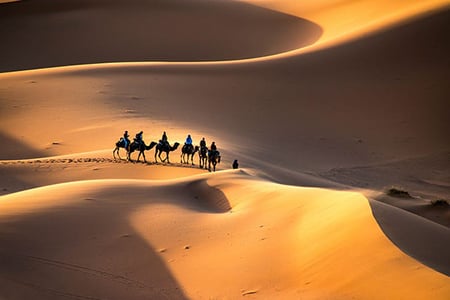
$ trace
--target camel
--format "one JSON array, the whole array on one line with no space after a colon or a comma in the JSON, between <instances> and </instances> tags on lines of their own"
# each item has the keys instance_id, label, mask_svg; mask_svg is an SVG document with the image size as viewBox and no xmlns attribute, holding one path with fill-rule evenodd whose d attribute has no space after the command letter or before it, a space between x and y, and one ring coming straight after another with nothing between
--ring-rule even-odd
<instances>
[{"instance_id":1,"label":"camel","mask_svg":"<svg viewBox=\"0 0 450 300\"><path fill-rule=\"evenodd\" d=\"M142 140L142 143L140 145L137 143L133 141L130 145L128 150L127 153L127 160L131 161L131 154L135 151L139 151L139 156L138 154L137 162L139 162L141 154L143 156L144 160L144 162L147 162L146 159L144 151L146 150L150 150L158 143L154 142L152 142L147 146Z\"/></svg>"},{"instance_id":2,"label":"camel","mask_svg":"<svg viewBox=\"0 0 450 300\"><path fill-rule=\"evenodd\" d=\"M125 146L125 140L122 138L121 137L117 143L116 141L116 146L114 150L113 151L113 156L115 160L116 158L116 152L118 157L120 160L121 158L119 152L120 148L124 148L127 152L128 150ZM129 147L129 144L128 145Z\"/></svg>"},{"instance_id":3,"label":"camel","mask_svg":"<svg viewBox=\"0 0 450 300\"><path fill-rule=\"evenodd\" d=\"M212 151L209 151L208 154L208 169L211 173L211 163L213 166L213 170L215 173L216 169L216 165L218 162L219 164L221 159L220 152L216 150Z\"/></svg>"},{"instance_id":4,"label":"camel","mask_svg":"<svg viewBox=\"0 0 450 300\"><path fill-rule=\"evenodd\" d=\"M182 163L188 164L189 162L189 157L193 166L194 165L193 158L196 152L199 151L199 146L187 145L186 144L182 147L181 162ZM187 160L186 158L187 155Z\"/></svg>"},{"instance_id":5,"label":"camel","mask_svg":"<svg viewBox=\"0 0 450 300\"><path fill-rule=\"evenodd\" d=\"M201 147L199 151L199 162L200 168L205 168L206 170L207 166L208 152L208 148L206 147Z\"/></svg>"},{"instance_id":6,"label":"camel","mask_svg":"<svg viewBox=\"0 0 450 300\"><path fill-rule=\"evenodd\" d=\"M157 162L157 158L158 156L162 163L163 162L167 161L167 163L170 163L169 158L169 152L174 151L178 148L179 144L177 141L173 146L169 146L171 145L168 143L163 144L159 143L156 145L155 152L155 162ZM166 158L163 160L161 157L161 153L164 152L166 153Z\"/></svg>"}]
</instances>

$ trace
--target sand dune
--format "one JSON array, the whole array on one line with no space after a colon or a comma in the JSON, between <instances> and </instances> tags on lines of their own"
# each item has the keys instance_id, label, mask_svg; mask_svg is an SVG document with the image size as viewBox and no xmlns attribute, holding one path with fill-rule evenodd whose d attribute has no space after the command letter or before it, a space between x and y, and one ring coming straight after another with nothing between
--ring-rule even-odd
<instances>
[{"instance_id":1,"label":"sand dune","mask_svg":"<svg viewBox=\"0 0 450 300\"><path fill-rule=\"evenodd\" d=\"M355 1L325 0L302 2L291 0L245 0L245 2L253 3L259 6L265 7L292 15L305 18L312 21L317 24L323 29L323 33L318 41L312 45L313 49L328 47L355 39L374 32L379 31L420 16L426 15L449 6L448 1L436 0L414 1L405 0L395 1L371 0Z\"/></svg>"},{"instance_id":2,"label":"sand dune","mask_svg":"<svg viewBox=\"0 0 450 300\"><path fill-rule=\"evenodd\" d=\"M195 176L188 179L169 180L161 183L139 180L108 180L65 183L22 192L2 197L2 250L11 263L2 269L2 280L12 288L19 284L23 296L56 298L64 293L81 297L117 299L124 297L122 286L127 286L127 298L154 297L182 298L237 297L247 293L266 298L292 298L305 297L309 299L357 297L395 298L402 297L413 285L415 292L409 296L414 299L432 298L443 299L448 295L448 277L432 271L403 254L387 240L372 217L368 201L356 193L338 192L282 186L254 179L242 173L227 172L220 174ZM224 199L232 207L231 211L222 212ZM26 264L18 271L17 263L25 260ZM98 214L106 214L108 218L98 220ZM22 232L20 239L15 236L16 231ZM9 288L3 295L8 296ZM343 273L348 275L342 280Z\"/></svg>"},{"instance_id":3,"label":"sand dune","mask_svg":"<svg viewBox=\"0 0 450 300\"><path fill-rule=\"evenodd\" d=\"M448 2L444 1L312 1L308 2L256 0L242 2L194 0L144 1L31 0L0 4L0 33L3 42L0 53L0 137L4 142L0 152L0 299L234 299L243 297L269 299L447 299L449 295L449 207L432 207L429 200L446 199L449 193L449 88ZM182 142L189 132L197 145L202 136L216 142L224 158L216 174L180 162L180 150L170 153L171 164L154 163L154 149L145 153L149 163L133 163L111 157L115 142L125 129L133 134L143 129L145 142L158 141L165 129L171 143ZM406 189L414 198L402 199L385 197L384 189L393 185ZM236 157L244 170L226 171Z\"/></svg>"},{"instance_id":4,"label":"sand dune","mask_svg":"<svg viewBox=\"0 0 450 300\"><path fill-rule=\"evenodd\" d=\"M313 43L321 35L321 28L312 22L296 17L235 1L218 1L190 0L189 2L177 0L155 1L130 0L96 1L67 0L62 2L55 0L40 0L11 3L0 8L0 34L3 38L1 71L11 71L70 65L94 63L136 61L197 61L238 59L263 56L295 49Z\"/></svg>"}]
</instances>

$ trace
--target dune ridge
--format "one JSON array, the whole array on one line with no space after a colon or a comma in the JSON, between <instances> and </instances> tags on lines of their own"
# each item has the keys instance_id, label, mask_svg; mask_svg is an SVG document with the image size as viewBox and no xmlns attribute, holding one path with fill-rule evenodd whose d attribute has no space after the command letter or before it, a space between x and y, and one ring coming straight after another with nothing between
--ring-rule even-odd
<instances>
[{"instance_id":1,"label":"dune ridge","mask_svg":"<svg viewBox=\"0 0 450 300\"><path fill-rule=\"evenodd\" d=\"M280 1L260 0L246 0L233 3L252 4L243 8L250 9L262 7L278 12L296 16L299 21L298 32L289 34L289 38L279 44L293 43L297 46L286 46L292 49L270 54L252 55L246 55L252 57L238 58L243 54L238 54L233 57L227 57L217 60L203 57L180 59L184 54L176 53L175 58L168 61L158 59L159 54L147 56L140 54L132 54L124 59L120 57L120 53L113 52L116 57L105 57L103 53L84 60L64 60L51 67L44 65L53 64L57 60L54 56L37 68L31 65L27 67L14 66L3 69L1 73L29 72L28 68L34 71L46 72L59 70L66 71L90 68L147 66L164 65L205 65L253 63L273 59L278 59L324 49L335 46L406 23L411 22L415 19L448 9L450 5L444 0L430 0L418 2L404 1L397 3L386 1L381 5L379 1L367 0L362 3L350 1L336 4L332 1L322 1L331 3L327 9L323 9L324 3L299 7L295 1L289 0ZM344 21L348 15L358 15L357 19L350 23ZM140 41L134 41L136 47L148 47ZM10 41L9 45L15 45L19 41ZM264 45L259 44L255 49L260 49ZM320 28L324 28L326 34L323 34ZM171 49L164 45L164 51ZM243 49L254 48L246 45ZM180 5L176 1L170 5ZM285 28L277 32L289 31ZM82 57L84 53L79 53L77 57ZM208 49L205 53L215 52ZM152 44L150 48L154 49L156 45ZM155 8L155 3L148 6ZM37 8L30 7L31 12ZM1 27L8 28L7 23ZM275 44L267 42L266 46ZM367 11L373 12L367 16ZM116 43L115 48L120 47ZM5 49L3 54L8 53ZM7 70L13 68L18 70ZM191 4L196 2L191 0ZM308 20L313 20L310 24ZM253 36L252 32L248 36ZM119 5L120 1L116 0ZM173 49L173 45L169 46Z\"/></svg>"},{"instance_id":2,"label":"dune ridge","mask_svg":"<svg viewBox=\"0 0 450 300\"><path fill-rule=\"evenodd\" d=\"M173 0L166 1L116 0L107 2L71 0L63 2L51 0L17 2L0 8L0 33L6 38L2 53L4 59L0 65L0 72L94 63L148 61L200 61L233 60L270 55L298 48L313 43L321 34L320 27L307 20L236 1L216 1L190 0L188 5L185 1ZM7 32L8 28L14 28L14 35ZM29 26L36 23L40 25L30 30ZM61 29L65 30L63 37L59 33ZM26 44L27 50L21 50ZM189 12L183 14L183 9Z\"/></svg>"},{"instance_id":3,"label":"dune ridge","mask_svg":"<svg viewBox=\"0 0 450 300\"><path fill-rule=\"evenodd\" d=\"M444 299L448 294L448 277L432 271L405 255L389 242L373 219L367 200L356 193L327 191L318 189L283 186L255 179L242 172L224 171L216 174L204 174L189 178L159 182L144 180L99 180L64 183L2 196L1 226L2 251L15 262L24 255L38 261L51 262L54 267L50 277L38 278L35 269L26 268L5 276L9 268L2 268L2 275L22 287L23 295L50 296L49 289L57 294L78 291L78 296L120 299L121 289L110 289L108 282L123 278L129 287L127 296L133 299L145 295L180 298L229 297L237 297L252 292L261 297L307 297L311 299L353 296L362 298L375 294L380 297L398 297L406 293L405 287L413 284L415 288L413 299L433 298ZM115 263L103 271L105 259L115 254L116 249L141 252L152 248L160 261L160 268L131 269L125 255L115 256ZM94 272L107 272L112 277L85 275L93 282L81 290L79 284L85 284L83 280L57 280L62 275L75 279L80 268ZM165 268L177 280L168 288L155 285ZM211 188L221 190L232 208L218 213L214 207L221 207L223 196L209 192ZM99 211L106 211L113 219L95 220ZM270 261L261 262L274 251L279 254ZM15 238L13 228L20 229L22 234L20 239ZM133 242L141 237L147 245ZM345 282L341 280L343 272L348 272ZM57 266L71 266L71 272ZM40 220L41 216L48 218L45 225ZM58 241L58 247L52 249L53 241ZM74 232L72 222L79 225ZM61 238L65 234L70 236L70 240ZM117 277L126 270L126 277ZM137 257L132 266L142 260ZM22 277L30 281L25 286ZM408 271L409 277L399 275ZM270 267L271 273L262 272ZM123 198L123 191L127 191L127 197ZM116 246L104 248L102 244ZM25 230L32 225L35 230ZM99 249L93 252L86 249ZM39 238L34 237L37 230ZM12 254L19 253L17 258Z\"/></svg>"}]
</instances>

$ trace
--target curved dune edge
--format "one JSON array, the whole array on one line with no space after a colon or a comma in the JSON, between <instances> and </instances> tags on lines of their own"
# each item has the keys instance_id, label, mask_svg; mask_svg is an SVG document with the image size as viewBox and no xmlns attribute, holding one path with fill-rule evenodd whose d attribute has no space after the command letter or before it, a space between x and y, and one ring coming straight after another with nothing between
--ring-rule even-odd
<instances>
[{"instance_id":1,"label":"curved dune edge","mask_svg":"<svg viewBox=\"0 0 450 300\"><path fill-rule=\"evenodd\" d=\"M129 68L159 66L203 66L226 65L254 63L300 55L333 47L358 38L394 27L399 24L409 22L428 14L442 10L448 9L449 5L446 1L438 0L431 0L418 3L405 3L391 11L388 8L379 10L372 18L360 19L358 23L338 26L339 30L334 30L325 34L317 41L311 45L301 48L281 53L266 56L244 59L216 61L174 62L159 61L137 62L123 62L101 63L74 65L0 73L0 77L5 76L9 77L16 74L19 75L42 73L54 73L101 69L131 67ZM320 26L327 28L332 28L334 20L341 18L348 14L357 13L351 5L342 11L326 10L316 8L316 10L308 11L303 16L303 12L291 11L285 2L290 2L290 0L275 4L270 1L245 0L245 2L276 10L316 22ZM372 5L379 6L373 1L366 1ZM317 15L317 10L321 12L325 11L324 15ZM362 10L365 8L356 4L358 10Z\"/></svg>"},{"instance_id":2,"label":"curved dune edge","mask_svg":"<svg viewBox=\"0 0 450 300\"><path fill-rule=\"evenodd\" d=\"M442 9L450 7L448 1L440 0L411 1L407 0L394 1L382 0L344 1L332 0L312 1L308 3L300 3L294 0L240 0L242 1L281 12L299 17L301 16L318 24L323 28L323 34L315 44L308 47L308 51L313 51L337 45L362 36L382 30L386 30L395 25L433 12ZM287 53L295 54L298 50L295 50Z\"/></svg>"},{"instance_id":3,"label":"curved dune edge","mask_svg":"<svg viewBox=\"0 0 450 300\"><path fill-rule=\"evenodd\" d=\"M107 62L152 61L210 61L251 58L278 53L299 48L312 43L317 40L321 33L320 27L304 19L237 1L169 0L171 1L113 0L107 4L89 1L72 0L63 2L52 0L48 0L40 6L35 0L11 5L0 10L2 28L5 41L2 53L4 61L1 65L1 71L23 70L59 66Z\"/></svg>"},{"instance_id":4,"label":"curved dune edge","mask_svg":"<svg viewBox=\"0 0 450 300\"><path fill-rule=\"evenodd\" d=\"M135 228L154 248L165 249L163 256L169 263L169 267L188 296L193 298L212 297L238 297L247 293L254 293L263 298L292 298L305 297L309 299L352 297L359 299L394 299L401 298L422 299L426 298L443 299L449 294L448 277L433 271L404 254L387 239L374 220L366 198L357 193L285 186L242 177L231 172L209 178L208 184L220 188L234 206L230 214L193 216L188 213L176 220L181 223L178 228L188 227L180 234L180 240L175 242L153 227L153 222L168 222L171 214L163 214L153 221L148 217L153 211L151 206L136 213L131 219ZM189 246L189 252L182 248L184 244Z\"/></svg>"},{"instance_id":5,"label":"curved dune edge","mask_svg":"<svg viewBox=\"0 0 450 300\"><path fill-rule=\"evenodd\" d=\"M188 178L159 182L143 180L103 180L72 182L38 188L1 197L0 219L6 231L10 223L22 228L20 224L26 224L28 220L50 212L56 216L67 211L73 216L83 216L96 208L95 220L89 220L90 235L107 237L120 236L116 224L122 218L128 219L140 239L145 240L150 249L155 249L165 265L189 298L220 297L234 298L253 293L260 297L292 299L303 297L310 299L353 297L360 299L382 298L445 299L450 291L448 277L429 269L398 250L384 235L373 218L367 199L358 193L286 186L255 179L242 172L226 171L221 173L198 175ZM19 251L31 256L60 261L60 255L51 248L37 255L32 244ZM89 261L75 246L66 258L67 262L75 261L90 269ZM58 234L43 232L39 238L46 243L60 240L62 232ZM50 226L70 231L64 219L55 219ZM21 245L26 245L35 231L21 231ZM217 212L223 208L224 196L232 207L230 212ZM77 283L69 281L59 289L73 289ZM6 245L3 251L13 251L14 243ZM112 266L107 271L122 276ZM118 260L127 259L127 254L123 253ZM49 282L45 282L46 288L53 288ZM113 219L107 219L110 214L117 216ZM213 188L219 193L209 193ZM2 238L9 236L4 231ZM95 247L89 251L97 252Z\"/></svg>"}]
</instances>

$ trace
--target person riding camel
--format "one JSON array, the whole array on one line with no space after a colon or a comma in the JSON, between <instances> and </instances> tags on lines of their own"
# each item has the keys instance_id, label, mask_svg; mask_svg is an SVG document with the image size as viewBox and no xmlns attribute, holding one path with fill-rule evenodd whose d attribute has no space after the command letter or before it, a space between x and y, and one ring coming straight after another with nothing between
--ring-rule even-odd
<instances>
[{"instance_id":1,"label":"person riding camel","mask_svg":"<svg viewBox=\"0 0 450 300\"><path fill-rule=\"evenodd\" d=\"M211 147L210 145L210 150L213 151L217 151L217 147L215 143L216 142L212 142Z\"/></svg>"},{"instance_id":2,"label":"person riding camel","mask_svg":"<svg viewBox=\"0 0 450 300\"><path fill-rule=\"evenodd\" d=\"M125 131L123 135L124 147L126 149L128 149L128 147L130 144L129 136L128 131Z\"/></svg>"},{"instance_id":3,"label":"person riding camel","mask_svg":"<svg viewBox=\"0 0 450 300\"><path fill-rule=\"evenodd\" d=\"M135 142L140 146L143 142L143 131L141 131L135 135L134 142Z\"/></svg>"},{"instance_id":4,"label":"person riding camel","mask_svg":"<svg viewBox=\"0 0 450 300\"><path fill-rule=\"evenodd\" d=\"M212 155L219 154L219 151L217 151L217 147L214 141L213 141L210 147L210 151L209 154Z\"/></svg>"},{"instance_id":5,"label":"person riding camel","mask_svg":"<svg viewBox=\"0 0 450 300\"><path fill-rule=\"evenodd\" d=\"M190 134L188 134L188 135L185 142L185 148L190 150L190 148L191 150L193 146L192 144L193 142Z\"/></svg>"},{"instance_id":6,"label":"person riding camel","mask_svg":"<svg viewBox=\"0 0 450 300\"><path fill-rule=\"evenodd\" d=\"M164 145L168 145L168 140L166 132L164 130L162 137L160 141L160 144L164 146Z\"/></svg>"},{"instance_id":7,"label":"person riding camel","mask_svg":"<svg viewBox=\"0 0 450 300\"><path fill-rule=\"evenodd\" d=\"M200 142L200 148L206 148L206 142L204 136Z\"/></svg>"},{"instance_id":8,"label":"person riding camel","mask_svg":"<svg viewBox=\"0 0 450 300\"><path fill-rule=\"evenodd\" d=\"M239 164L237 159L235 159L232 165L233 170L234 169L238 169L239 168Z\"/></svg>"}]
</instances>

